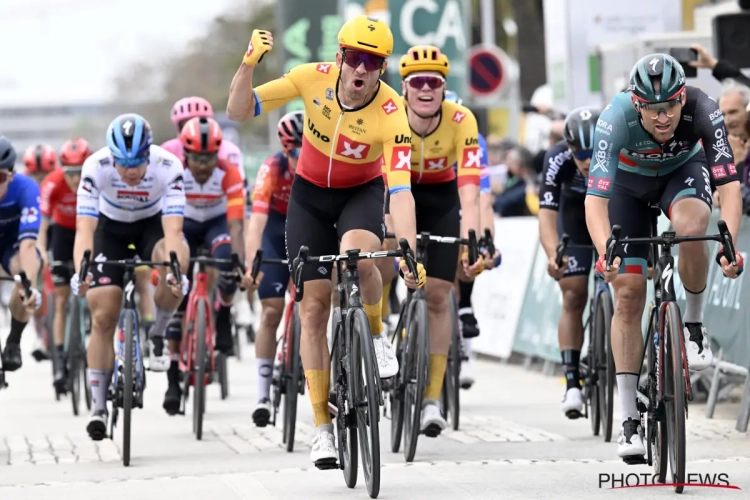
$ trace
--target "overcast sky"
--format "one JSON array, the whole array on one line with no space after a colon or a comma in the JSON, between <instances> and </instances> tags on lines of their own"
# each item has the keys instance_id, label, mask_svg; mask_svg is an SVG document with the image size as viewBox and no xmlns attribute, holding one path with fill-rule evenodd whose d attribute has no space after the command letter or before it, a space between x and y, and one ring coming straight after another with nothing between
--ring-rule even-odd
<instances>
[{"instance_id":1,"label":"overcast sky","mask_svg":"<svg viewBox=\"0 0 750 500\"><path fill-rule=\"evenodd\" d=\"M2 50L2 69L0 73L0 106L51 103L101 101L110 99L114 88L112 79L132 61L142 58L157 60L178 52L188 41L202 34L213 17L224 12L231 12L233 6L245 4L244 0L0 0L0 46Z\"/></svg>"}]
</instances>

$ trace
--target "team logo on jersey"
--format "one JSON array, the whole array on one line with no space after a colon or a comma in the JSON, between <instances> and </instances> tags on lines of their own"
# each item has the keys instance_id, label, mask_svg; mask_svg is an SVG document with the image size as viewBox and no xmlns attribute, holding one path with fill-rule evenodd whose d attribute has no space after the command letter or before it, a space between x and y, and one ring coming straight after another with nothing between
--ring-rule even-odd
<instances>
[{"instance_id":1,"label":"team logo on jersey","mask_svg":"<svg viewBox=\"0 0 750 500\"><path fill-rule=\"evenodd\" d=\"M605 192L609 191L611 183L611 179L602 178L598 178L596 182L596 189L600 191L605 191Z\"/></svg>"},{"instance_id":2,"label":"team logo on jersey","mask_svg":"<svg viewBox=\"0 0 750 500\"><path fill-rule=\"evenodd\" d=\"M342 134L339 134L337 144L336 153L342 156L355 159L363 159L367 157L370 149L370 145L352 140Z\"/></svg>"},{"instance_id":3,"label":"team logo on jersey","mask_svg":"<svg viewBox=\"0 0 750 500\"><path fill-rule=\"evenodd\" d=\"M726 171L723 166L714 166L712 167L711 168L711 172L714 179L720 179L726 177L727 175Z\"/></svg>"},{"instance_id":4,"label":"team logo on jersey","mask_svg":"<svg viewBox=\"0 0 750 500\"><path fill-rule=\"evenodd\" d=\"M430 171L435 170L441 170L445 169L448 165L447 166L448 158L446 157L442 157L438 158L425 158L425 164L426 170Z\"/></svg>"},{"instance_id":5,"label":"team logo on jersey","mask_svg":"<svg viewBox=\"0 0 750 500\"><path fill-rule=\"evenodd\" d=\"M715 157L714 162L718 162L722 157L726 157L731 161L733 157L729 150L729 145L725 138L723 127L720 127L715 130L714 134L716 141L711 145L716 154Z\"/></svg>"},{"instance_id":6,"label":"team logo on jersey","mask_svg":"<svg viewBox=\"0 0 750 500\"><path fill-rule=\"evenodd\" d=\"M410 171L411 155L411 148L408 146L395 146L393 150L390 163L390 171Z\"/></svg>"},{"instance_id":7,"label":"team logo on jersey","mask_svg":"<svg viewBox=\"0 0 750 500\"><path fill-rule=\"evenodd\" d=\"M398 108L394 102L393 99L390 99L387 101L381 106L387 115L389 115L394 112L398 110Z\"/></svg>"},{"instance_id":8,"label":"team logo on jersey","mask_svg":"<svg viewBox=\"0 0 750 500\"><path fill-rule=\"evenodd\" d=\"M322 63L317 65L317 71L322 73L327 74L330 72L331 68L331 64L322 64Z\"/></svg>"},{"instance_id":9,"label":"team logo on jersey","mask_svg":"<svg viewBox=\"0 0 750 500\"><path fill-rule=\"evenodd\" d=\"M735 163L729 163L727 166L727 168L730 176L731 175L736 175L737 173Z\"/></svg>"},{"instance_id":10,"label":"team logo on jersey","mask_svg":"<svg viewBox=\"0 0 750 500\"><path fill-rule=\"evenodd\" d=\"M96 189L96 185L91 177L85 176L81 181L81 189L85 191L90 194Z\"/></svg>"},{"instance_id":11,"label":"team logo on jersey","mask_svg":"<svg viewBox=\"0 0 750 500\"><path fill-rule=\"evenodd\" d=\"M457 123L461 123L461 121L465 118L466 114L459 111L456 111L452 119L452 121L456 122Z\"/></svg>"},{"instance_id":12,"label":"team logo on jersey","mask_svg":"<svg viewBox=\"0 0 750 500\"><path fill-rule=\"evenodd\" d=\"M327 101L328 100L333 100L334 98L334 92L332 88L327 88L325 93Z\"/></svg>"},{"instance_id":13,"label":"team logo on jersey","mask_svg":"<svg viewBox=\"0 0 750 500\"><path fill-rule=\"evenodd\" d=\"M21 212L21 216L20 220L21 224L32 224L38 220L39 213L36 207L24 207Z\"/></svg>"},{"instance_id":14,"label":"team logo on jersey","mask_svg":"<svg viewBox=\"0 0 750 500\"><path fill-rule=\"evenodd\" d=\"M122 190L118 190L116 193L118 201L119 200L125 201L148 202L149 191L136 191Z\"/></svg>"},{"instance_id":15,"label":"team logo on jersey","mask_svg":"<svg viewBox=\"0 0 750 500\"><path fill-rule=\"evenodd\" d=\"M184 188L183 184L184 180L182 175L177 175L179 176L175 177L173 181L168 184L169 189L175 190L178 191L182 191Z\"/></svg>"},{"instance_id":16,"label":"team logo on jersey","mask_svg":"<svg viewBox=\"0 0 750 500\"><path fill-rule=\"evenodd\" d=\"M587 185L587 189L591 189L594 185L594 178L593 176L589 176L588 178Z\"/></svg>"},{"instance_id":17,"label":"team logo on jersey","mask_svg":"<svg viewBox=\"0 0 750 500\"><path fill-rule=\"evenodd\" d=\"M473 147L468 147L464 149L462 161L462 166L465 168L480 168L481 162L481 152L478 146Z\"/></svg>"}]
</instances>

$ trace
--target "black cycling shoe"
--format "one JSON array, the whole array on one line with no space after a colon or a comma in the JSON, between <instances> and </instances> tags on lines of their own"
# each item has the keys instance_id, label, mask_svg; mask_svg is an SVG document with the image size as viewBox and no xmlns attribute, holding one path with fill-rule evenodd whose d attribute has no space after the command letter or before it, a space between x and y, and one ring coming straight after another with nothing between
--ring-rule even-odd
<instances>
[{"instance_id":1,"label":"black cycling shoe","mask_svg":"<svg viewBox=\"0 0 750 500\"><path fill-rule=\"evenodd\" d=\"M222 353L228 356L233 355L234 347L233 333L231 319L230 308L221 307L217 313L216 318L216 341L215 348Z\"/></svg>"},{"instance_id":2,"label":"black cycling shoe","mask_svg":"<svg viewBox=\"0 0 750 500\"><path fill-rule=\"evenodd\" d=\"M170 383L166 392L163 404L164 409L168 415L173 416L179 413L182 396L182 392L179 384Z\"/></svg>"},{"instance_id":3,"label":"black cycling shoe","mask_svg":"<svg viewBox=\"0 0 750 500\"><path fill-rule=\"evenodd\" d=\"M66 394L68 390L67 383L67 370L63 368L62 372L58 371L55 375L53 385L57 394L61 395Z\"/></svg>"},{"instance_id":4,"label":"black cycling shoe","mask_svg":"<svg viewBox=\"0 0 750 500\"><path fill-rule=\"evenodd\" d=\"M460 315L460 320L462 327L462 338L473 338L479 336L480 332L478 326L477 321L473 314L469 313Z\"/></svg>"},{"instance_id":5,"label":"black cycling shoe","mask_svg":"<svg viewBox=\"0 0 750 500\"><path fill-rule=\"evenodd\" d=\"M99 411L94 413L91 417L86 429L90 437L94 441L100 441L107 437L106 427L107 425L108 416L106 411Z\"/></svg>"},{"instance_id":6,"label":"black cycling shoe","mask_svg":"<svg viewBox=\"0 0 750 500\"><path fill-rule=\"evenodd\" d=\"M7 343L2 354L2 363L3 371L8 372L16 371L22 367L23 363L20 344L14 343Z\"/></svg>"},{"instance_id":7,"label":"black cycling shoe","mask_svg":"<svg viewBox=\"0 0 750 500\"><path fill-rule=\"evenodd\" d=\"M253 423L258 427L263 427L267 426L270 420L270 402L269 398L263 398L258 402L252 415Z\"/></svg>"}]
</instances>

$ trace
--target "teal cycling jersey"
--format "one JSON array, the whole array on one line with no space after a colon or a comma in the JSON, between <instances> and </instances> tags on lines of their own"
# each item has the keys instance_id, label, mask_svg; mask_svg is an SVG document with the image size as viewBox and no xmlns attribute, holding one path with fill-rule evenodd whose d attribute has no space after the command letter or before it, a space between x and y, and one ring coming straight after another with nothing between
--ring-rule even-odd
<instances>
[{"instance_id":1,"label":"teal cycling jersey","mask_svg":"<svg viewBox=\"0 0 750 500\"><path fill-rule=\"evenodd\" d=\"M681 167L700 151L705 150L708 165L703 175L710 176L714 186L738 180L737 172L728 138L723 116L715 100L696 87L687 86L686 91L686 101L673 137L663 144L657 143L643 127L638 113L632 104L630 91L619 93L603 111L597 123L594 136L594 150L587 183L587 195L609 198L615 182L617 171L624 170L647 177L665 176Z\"/></svg>"}]
</instances>

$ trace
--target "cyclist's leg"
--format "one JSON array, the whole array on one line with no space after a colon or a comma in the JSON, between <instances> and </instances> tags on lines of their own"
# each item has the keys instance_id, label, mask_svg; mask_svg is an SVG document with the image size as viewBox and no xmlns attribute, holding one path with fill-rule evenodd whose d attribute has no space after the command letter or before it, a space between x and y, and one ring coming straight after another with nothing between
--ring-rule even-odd
<instances>
[{"instance_id":1,"label":"cyclist's leg","mask_svg":"<svg viewBox=\"0 0 750 500\"><path fill-rule=\"evenodd\" d=\"M662 210L670 219L675 232L682 236L705 235L711 213L712 197L710 180L705 153L700 150L692 159L670 175L664 192L661 199ZM703 322L703 297L707 281L709 258L707 242L688 242L679 245L678 273L686 294L686 303L683 316L685 344L688 366L694 370L702 370L711 365L713 358L709 340Z\"/></svg>"},{"instance_id":2,"label":"cyclist's leg","mask_svg":"<svg viewBox=\"0 0 750 500\"><path fill-rule=\"evenodd\" d=\"M24 307L21 295L23 289L21 283L16 283L13 289L9 303L9 308L11 315L10 333L6 339L6 344L2 354L2 363L4 371L14 371L22 367L22 358L20 344L23 332L32 314ZM4 241L0 241L0 264L4 272L12 276L17 275L21 269L19 255L20 243L14 238L9 238ZM41 254L36 249L40 269L42 265Z\"/></svg>"},{"instance_id":3,"label":"cyclist's leg","mask_svg":"<svg viewBox=\"0 0 750 500\"><path fill-rule=\"evenodd\" d=\"M139 297L138 307L139 311L139 317L142 322L153 322L154 318L154 304L153 297L154 289L150 278L152 270L147 266L140 266L135 269L136 283L136 291Z\"/></svg>"},{"instance_id":4,"label":"cyclist's leg","mask_svg":"<svg viewBox=\"0 0 750 500\"><path fill-rule=\"evenodd\" d=\"M219 264L215 270L214 276L218 275L218 306L215 319L216 333L215 348L227 355L233 354L233 340L232 335L231 312L234 295L237 289L237 285L232 264ZM242 219L227 221L225 214L221 216L205 222L206 229L204 239L204 246L210 249L211 255L216 258L230 260L232 252L232 243L228 224L244 224ZM236 227L235 234L241 234L241 229Z\"/></svg>"},{"instance_id":5,"label":"cyclist's leg","mask_svg":"<svg viewBox=\"0 0 750 500\"><path fill-rule=\"evenodd\" d=\"M55 373L55 385L60 389L64 386L67 376L66 364L64 360L65 320L65 314L70 292L69 284L71 277L70 268L66 265L52 267L51 271L54 288L55 311L53 325L54 351L56 372ZM67 262L72 261L73 257L73 249L75 238L75 231L59 226L54 226L50 248L55 261Z\"/></svg>"},{"instance_id":6,"label":"cyclist's leg","mask_svg":"<svg viewBox=\"0 0 750 500\"><path fill-rule=\"evenodd\" d=\"M428 246L426 259L427 283L425 288L428 311L429 334L430 339L429 382L425 389L423 403L421 429L433 437L446 427L445 418L440 413L439 404L453 331L449 306L449 298L458 267L459 246L434 243ZM430 185L412 185L415 202L418 232L428 232L435 235L456 237L460 235L460 205L456 180L450 182Z\"/></svg>"},{"instance_id":7,"label":"cyclist's leg","mask_svg":"<svg viewBox=\"0 0 750 500\"><path fill-rule=\"evenodd\" d=\"M636 403L636 393L642 361L643 349L642 320L646 296L647 261L649 250L648 245L628 245L620 250L620 273L613 283L615 298L615 308L611 328L611 341L616 370L617 385L621 403L622 421L618 443L618 456L644 456L645 452L640 416ZM642 195L643 186L653 185L654 179L620 170L609 204L609 217L611 225L621 225L623 238L650 237L650 210L648 204L649 198Z\"/></svg>"},{"instance_id":8,"label":"cyclist's leg","mask_svg":"<svg viewBox=\"0 0 750 500\"><path fill-rule=\"evenodd\" d=\"M381 317L387 321L389 314L389 299L392 283L397 273L396 269L393 263L390 259L377 259L376 266L380 272L383 285L383 289L381 303ZM384 220L385 222L386 232L393 232L393 221L389 209L389 194L386 189L385 212ZM397 248L397 243L396 239L384 239L381 249L386 250L393 250Z\"/></svg>"},{"instance_id":9,"label":"cyclist's leg","mask_svg":"<svg viewBox=\"0 0 750 500\"><path fill-rule=\"evenodd\" d=\"M257 404L253 413L253 420L257 426L265 426L268 422L270 415L270 388L273 376L274 357L276 350L276 334L284 312L285 296L290 274L288 267L279 265L263 265L261 269L264 276L258 291L258 295L261 302L261 319L255 342L256 365L257 371ZM262 247L265 258L282 259L286 257L285 244L285 216L274 211L270 211L262 239Z\"/></svg>"},{"instance_id":10,"label":"cyclist's leg","mask_svg":"<svg viewBox=\"0 0 750 500\"><path fill-rule=\"evenodd\" d=\"M42 293L42 306L33 313L33 321L36 333L33 356L38 360L42 360L49 359L48 354L53 351L50 346L45 346L45 341L49 342L49 336L45 339L45 335L51 335L52 332L46 332L47 324L46 320L49 306L48 301L49 299L48 294L52 288L47 286L50 278L49 270L45 265L38 276L38 288ZM47 234L47 242L51 242L54 229L56 225L52 223L48 225ZM47 347L50 347L48 353Z\"/></svg>"},{"instance_id":11,"label":"cyclist's leg","mask_svg":"<svg viewBox=\"0 0 750 500\"><path fill-rule=\"evenodd\" d=\"M316 428L310 457L312 462L335 460L337 456L333 436L333 427L328 408L328 398L330 382L330 357L327 344L326 329L330 311L331 284L330 280L332 264L306 265L302 272L302 279L305 283L303 300L299 303L301 327L301 356ZM305 180L298 175L293 181L288 208L286 226L286 253L290 261L296 257L301 246L308 246L311 255L337 254L338 250L336 224L343 190L323 189Z\"/></svg>"},{"instance_id":12,"label":"cyclist's leg","mask_svg":"<svg viewBox=\"0 0 750 500\"><path fill-rule=\"evenodd\" d=\"M170 363L170 355L164 347L164 339L167 328L183 298L182 295L174 296L166 282L166 274L171 271L164 266L159 266L157 270L160 278L154 292L155 313L154 318L154 326L150 333L151 346L150 369L156 371L168 371ZM157 261L169 261L169 254L165 247L161 218L161 214L154 216L139 222L142 231L134 241L137 253L145 259L149 259ZM190 255L190 251L186 241L182 238L180 246L176 250L182 274L187 273Z\"/></svg>"},{"instance_id":13,"label":"cyclist's leg","mask_svg":"<svg viewBox=\"0 0 750 500\"><path fill-rule=\"evenodd\" d=\"M94 440L100 440L106 437L107 411L107 395L114 363L113 338L119 316L124 276L121 267L92 265L89 271L92 275L91 287L86 296L92 321L90 340L87 348L88 374L92 399L92 415L87 426L88 435ZM131 234L136 231L135 225L111 220L101 214L94 236L92 255L108 260L117 260L131 257L127 247Z\"/></svg>"},{"instance_id":14,"label":"cyclist's leg","mask_svg":"<svg viewBox=\"0 0 750 500\"><path fill-rule=\"evenodd\" d=\"M566 379L566 392L561 405L562 410L570 419L580 418L583 405L583 400L580 383L579 365L582 346L584 341L583 316L588 297L588 276L592 266L593 249L572 248L567 251L568 266L559 282L563 298L562 310L558 325L558 338L564 372ZM572 200L563 198L558 216L558 234L569 234L571 245L591 245L592 242L585 224L585 212L583 200Z\"/></svg>"},{"instance_id":15,"label":"cyclist's leg","mask_svg":"<svg viewBox=\"0 0 750 500\"><path fill-rule=\"evenodd\" d=\"M384 183L382 177L378 177L366 184L352 189L348 200L341 210L337 225L337 229L341 242L341 253L354 248L367 252L380 250L384 234ZM381 378L387 378L396 375L398 371L398 365L393 347L384 333L381 303L383 289L381 276L374 259L368 259L358 262L358 269L360 280L360 288L364 309L369 321Z\"/></svg>"}]
</instances>

